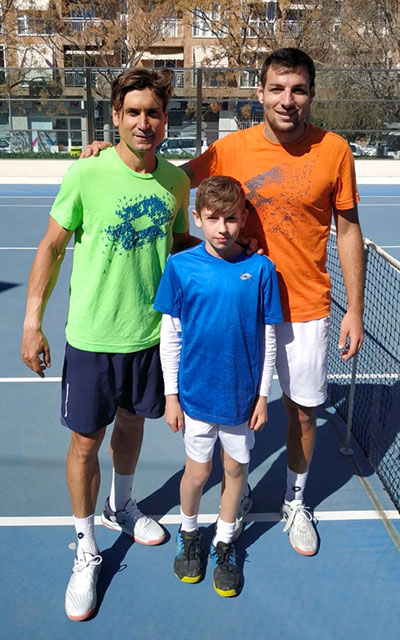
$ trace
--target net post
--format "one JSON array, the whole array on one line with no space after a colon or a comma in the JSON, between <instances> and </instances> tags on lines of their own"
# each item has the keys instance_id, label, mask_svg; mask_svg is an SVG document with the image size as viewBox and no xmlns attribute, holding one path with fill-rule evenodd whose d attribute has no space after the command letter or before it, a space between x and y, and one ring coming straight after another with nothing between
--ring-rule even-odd
<instances>
[{"instance_id":1,"label":"net post","mask_svg":"<svg viewBox=\"0 0 400 640\"><path fill-rule=\"evenodd\" d=\"M351 433L353 416L356 381L358 358L358 353L356 353L353 358L352 363L352 369L350 386L349 397L349 403L346 426L346 432L344 445L340 449L340 453L346 456L350 456L354 454L353 449L349 446L350 444ZM365 290L366 272L368 253L369 248L367 239L363 237L364 261L364 265L363 286Z\"/></svg>"},{"instance_id":2,"label":"net post","mask_svg":"<svg viewBox=\"0 0 400 640\"><path fill-rule=\"evenodd\" d=\"M353 449L349 446L350 442L351 434L352 423L354 403L356 380L357 369L358 353L353 357L352 364L352 369L350 386L349 397L349 403L346 426L346 432L344 445L340 449L340 453L343 455L350 456L354 454Z\"/></svg>"}]
</instances>

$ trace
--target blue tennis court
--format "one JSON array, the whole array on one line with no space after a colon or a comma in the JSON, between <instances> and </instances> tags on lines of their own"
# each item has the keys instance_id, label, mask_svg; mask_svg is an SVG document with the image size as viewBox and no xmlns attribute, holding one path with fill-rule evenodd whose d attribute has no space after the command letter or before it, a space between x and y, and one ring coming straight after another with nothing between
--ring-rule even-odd
<instances>
[{"instance_id":1,"label":"blue tennis court","mask_svg":"<svg viewBox=\"0 0 400 640\"><path fill-rule=\"evenodd\" d=\"M64 594L74 558L75 538L63 468L70 435L59 423L59 383L64 346L64 325L68 301L68 285L73 249L68 249L58 282L45 314L44 329L52 350L52 366L43 382L24 366L19 355L27 280L35 249L45 230L49 211L58 187L42 185L0 185L0 215L3 223L0 256L1 327L0 392L2 411L2 442L0 476L3 500L0 516L2 567L0 574L2 635L5 639L99 639L122 636L134 639L193 640L253 637L290 640L399 639L398 604L400 600L400 516L358 444L353 440L354 457L343 456L339 451L344 434L344 423L330 406L319 410L317 446L307 487L307 501L317 517L321 544L318 554L311 558L301 557L291 549L278 514L284 489L286 469L285 420L277 380L270 399L268 426L259 434L250 467L254 504L246 529L237 543L239 562L243 568L244 586L239 598L221 599L213 592L211 563L202 582L196 585L181 584L173 574L174 540L179 520L179 485L184 457L181 436L171 432L163 419L147 422L143 447L135 479L135 492L143 512L159 517L169 534L165 543L158 547L143 547L98 525L96 533L104 561L98 584L99 602L94 618L81 624L70 622L64 614ZM400 260L400 185L361 185L360 215L363 234L383 246L387 252ZM219 504L220 464L217 458L201 504L203 542L209 545ZM105 441L100 452L102 479L97 510L99 515L109 490L112 469Z\"/></svg>"}]
</instances>

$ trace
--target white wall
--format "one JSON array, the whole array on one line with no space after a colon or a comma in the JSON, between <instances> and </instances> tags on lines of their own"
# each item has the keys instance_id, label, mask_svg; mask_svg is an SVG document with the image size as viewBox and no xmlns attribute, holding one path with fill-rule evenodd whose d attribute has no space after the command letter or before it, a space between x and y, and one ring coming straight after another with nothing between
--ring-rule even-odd
<instances>
[{"instance_id":1,"label":"white wall","mask_svg":"<svg viewBox=\"0 0 400 640\"><path fill-rule=\"evenodd\" d=\"M56 160L46 159L30 160L4 159L3 156L0 160L0 184L57 184L61 183L63 176L73 160ZM400 160L390 160L386 159L380 160L371 159L359 160L355 160L357 178L358 184L400 184ZM171 161L177 165L184 163L186 160L178 161Z\"/></svg>"}]
</instances>

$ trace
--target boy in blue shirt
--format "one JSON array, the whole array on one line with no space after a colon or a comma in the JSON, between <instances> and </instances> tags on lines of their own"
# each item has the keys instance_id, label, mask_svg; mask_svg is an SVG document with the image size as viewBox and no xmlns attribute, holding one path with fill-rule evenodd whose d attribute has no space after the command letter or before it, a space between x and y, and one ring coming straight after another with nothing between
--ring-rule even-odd
<instances>
[{"instance_id":1,"label":"boy in blue shirt","mask_svg":"<svg viewBox=\"0 0 400 640\"><path fill-rule=\"evenodd\" d=\"M202 181L196 195L195 224L203 230L205 242L169 258L156 297L154 308L163 313L160 350L164 378L166 401L165 418L173 432L183 430L186 455L185 471L181 483L181 527L178 533L174 572L181 581L192 583L200 581L202 574L200 538L197 521L202 492L211 470L214 445L219 436L224 475L222 484L221 505L210 553L214 568L214 587L219 596L236 596L240 591L242 581L235 559L235 550L232 539L255 432L262 429L267 419L267 396L271 385L276 349L274 324L283 321L279 297L277 278L273 263L267 257L254 254L249 257L235 241L246 221L245 194L239 182L230 177L215 176Z\"/></svg>"}]
</instances>

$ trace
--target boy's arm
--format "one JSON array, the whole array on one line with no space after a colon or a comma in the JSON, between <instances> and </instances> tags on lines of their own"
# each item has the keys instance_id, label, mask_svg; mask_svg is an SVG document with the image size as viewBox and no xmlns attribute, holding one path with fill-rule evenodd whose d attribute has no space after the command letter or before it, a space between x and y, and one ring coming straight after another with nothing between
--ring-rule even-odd
<instances>
[{"instance_id":1,"label":"boy's arm","mask_svg":"<svg viewBox=\"0 0 400 640\"><path fill-rule=\"evenodd\" d=\"M268 419L267 406L267 397L270 393L272 382L276 358L276 342L275 325L265 325L264 356L261 378L259 386L259 392L248 424L250 429L257 431L262 429Z\"/></svg>"},{"instance_id":2,"label":"boy's arm","mask_svg":"<svg viewBox=\"0 0 400 640\"><path fill-rule=\"evenodd\" d=\"M181 327L180 320L167 314L163 314L161 326L160 345L160 356L163 373L166 401L165 418L172 431L176 432L182 429L183 425L183 412L179 402L178 389L178 377L181 349Z\"/></svg>"}]
</instances>

